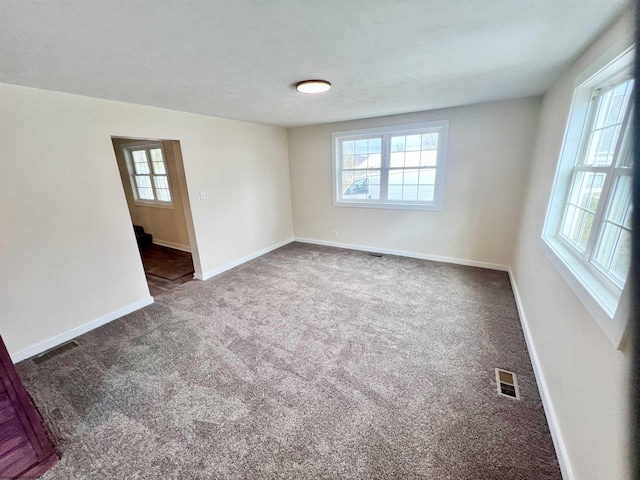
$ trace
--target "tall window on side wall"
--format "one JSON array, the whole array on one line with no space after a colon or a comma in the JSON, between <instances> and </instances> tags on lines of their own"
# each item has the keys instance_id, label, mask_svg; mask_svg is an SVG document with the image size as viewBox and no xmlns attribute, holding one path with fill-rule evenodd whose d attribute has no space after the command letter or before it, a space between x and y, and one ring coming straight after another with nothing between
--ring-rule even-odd
<instances>
[{"instance_id":1,"label":"tall window on side wall","mask_svg":"<svg viewBox=\"0 0 640 480\"><path fill-rule=\"evenodd\" d=\"M124 147L127 164L135 200L137 204L168 206L172 205L172 199L166 163L161 143L146 143L130 145Z\"/></svg>"},{"instance_id":2,"label":"tall window on side wall","mask_svg":"<svg viewBox=\"0 0 640 480\"><path fill-rule=\"evenodd\" d=\"M619 345L626 323L626 312L619 312L618 308L625 286L631 258L631 217L632 201L631 192L633 163L632 130L634 80L631 67L633 51L627 51L587 80L576 89L571 113L543 235L546 250L572 285L571 275L591 297L595 304L587 298L582 300L615 345ZM577 291L579 298L585 294Z\"/></svg>"},{"instance_id":3,"label":"tall window on side wall","mask_svg":"<svg viewBox=\"0 0 640 480\"><path fill-rule=\"evenodd\" d=\"M441 121L377 128L336 132L332 133L334 206L341 206L375 208L441 210L448 125L447 120Z\"/></svg>"}]
</instances>

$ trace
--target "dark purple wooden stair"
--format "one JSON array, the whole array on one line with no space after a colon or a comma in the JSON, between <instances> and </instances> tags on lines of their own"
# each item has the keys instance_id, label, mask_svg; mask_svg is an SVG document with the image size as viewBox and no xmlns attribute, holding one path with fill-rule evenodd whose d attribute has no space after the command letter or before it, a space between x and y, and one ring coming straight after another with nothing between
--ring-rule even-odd
<instances>
[{"instance_id":1,"label":"dark purple wooden stair","mask_svg":"<svg viewBox=\"0 0 640 480\"><path fill-rule=\"evenodd\" d=\"M0 478L36 478L48 470L58 460L57 456L45 431L40 418L17 374L1 337L0 338Z\"/></svg>"}]
</instances>

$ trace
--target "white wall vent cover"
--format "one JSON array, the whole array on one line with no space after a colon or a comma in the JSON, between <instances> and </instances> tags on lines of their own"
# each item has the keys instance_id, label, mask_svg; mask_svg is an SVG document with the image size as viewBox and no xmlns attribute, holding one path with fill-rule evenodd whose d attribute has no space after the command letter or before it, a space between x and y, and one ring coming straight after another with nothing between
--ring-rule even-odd
<instances>
[{"instance_id":1,"label":"white wall vent cover","mask_svg":"<svg viewBox=\"0 0 640 480\"><path fill-rule=\"evenodd\" d=\"M497 391L499 395L514 399L520 399L519 387L515 373L504 370L503 369L495 368L495 374L497 387Z\"/></svg>"}]
</instances>

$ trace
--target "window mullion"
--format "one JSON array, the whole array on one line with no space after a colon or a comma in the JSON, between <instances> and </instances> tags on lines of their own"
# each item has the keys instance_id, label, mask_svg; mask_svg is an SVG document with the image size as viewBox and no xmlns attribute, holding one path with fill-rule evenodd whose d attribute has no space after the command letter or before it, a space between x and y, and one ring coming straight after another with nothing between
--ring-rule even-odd
<instances>
[{"instance_id":1,"label":"window mullion","mask_svg":"<svg viewBox=\"0 0 640 480\"><path fill-rule=\"evenodd\" d=\"M388 201L388 181L389 177L390 155L391 144L390 143L391 134L384 134L381 138L381 162L380 185L380 201Z\"/></svg>"},{"instance_id":2,"label":"window mullion","mask_svg":"<svg viewBox=\"0 0 640 480\"><path fill-rule=\"evenodd\" d=\"M145 148L145 153L148 166L149 170L149 176L152 190L154 197L154 201L158 201L158 196L156 191L154 179L153 166L151 161L151 157L150 150L147 146L147 148Z\"/></svg>"}]
</instances>

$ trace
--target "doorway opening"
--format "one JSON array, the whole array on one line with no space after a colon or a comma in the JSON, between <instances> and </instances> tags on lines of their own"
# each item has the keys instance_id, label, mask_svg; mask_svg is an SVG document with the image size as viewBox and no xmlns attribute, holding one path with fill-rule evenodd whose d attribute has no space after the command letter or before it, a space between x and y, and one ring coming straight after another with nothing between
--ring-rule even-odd
<instances>
[{"instance_id":1,"label":"doorway opening","mask_svg":"<svg viewBox=\"0 0 640 480\"><path fill-rule=\"evenodd\" d=\"M194 266L199 268L199 263L181 150L179 141L122 137L112 137L112 142L128 207L132 222L132 231L135 235L151 296L155 296L194 279Z\"/></svg>"}]
</instances>

